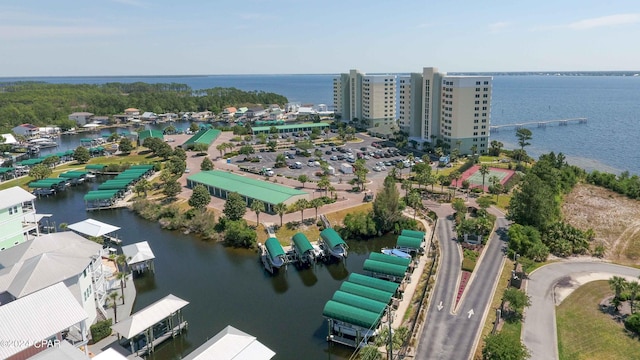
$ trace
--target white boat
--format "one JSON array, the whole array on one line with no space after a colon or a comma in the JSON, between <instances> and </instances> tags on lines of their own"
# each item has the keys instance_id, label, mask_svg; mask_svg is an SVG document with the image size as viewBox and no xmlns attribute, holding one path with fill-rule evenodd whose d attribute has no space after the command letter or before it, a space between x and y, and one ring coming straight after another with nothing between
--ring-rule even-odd
<instances>
[{"instance_id":1,"label":"white boat","mask_svg":"<svg viewBox=\"0 0 640 360\"><path fill-rule=\"evenodd\" d=\"M32 145L38 146L40 148L46 148L57 147L58 145L56 142L50 139L46 138L39 138L35 139L29 140L29 144Z\"/></svg>"},{"instance_id":2,"label":"white boat","mask_svg":"<svg viewBox=\"0 0 640 360\"><path fill-rule=\"evenodd\" d=\"M347 258L348 254L348 246L340 236L334 229L330 228L325 228L320 234L324 249L329 252L329 254L339 259Z\"/></svg>"},{"instance_id":3,"label":"white boat","mask_svg":"<svg viewBox=\"0 0 640 360\"><path fill-rule=\"evenodd\" d=\"M380 251L384 254L398 257L411 260L412 259L411 255L407 253L397 249L392 249L384 248Z\"/></svg>"}]
</instances>

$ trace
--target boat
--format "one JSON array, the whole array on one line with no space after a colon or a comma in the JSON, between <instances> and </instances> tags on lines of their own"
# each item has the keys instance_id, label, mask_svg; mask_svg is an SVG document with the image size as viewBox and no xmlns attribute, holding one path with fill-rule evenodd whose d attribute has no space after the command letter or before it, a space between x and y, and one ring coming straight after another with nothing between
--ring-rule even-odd
<instances>
[{"instance_id":1,"label":"boat","mask_svg":"<svg viewBox=\"0 0 640 360\"><path fill-rule=\"evenodd\" d=\"M325 228L320 234L320 240L323 244L323 248L332 256L341 259L348 257L348 246L336 231L332 228Z\"/></svg>"},{"instance_id":2,"label":"boat","mask_svg":"<svg viewBox=\"0 0 640 360\"><path fill-rule=\"evenodd\" d=\"M384 254L398 257L406 259L412 259L411 255L407 253L397 249L392 249L384 248L380 251Z\"/></svg>"},{"instance_id":3,"label":"boat","mask_svg":"<svg viewBox=\"0 0 640 360\"><path fill-rule=\"evenodd\" d=\"M37 145L31 145L27 147L29 148L28 149L29 153L34 154L38 154L40 151L40 147Z\"/></svg>"},{"instance_id":4,"label":"boat","mask_svg":"<svg viewBox=\"0 0 640 360\"><path fill-rule=\"evenodd\" d=\"M298 262L298 264L302 266L307 265L314 265L316 261L315 251L312 245L306 236L302 233L296 233L292 238L292 246L295 253L295 257Z\"/></svg>"},{"instance_id":5,"label":"boat","mask_svg":"<svg viewBox=\"0 0 640 360\"><path fill-rule=\"evenodd\" d=\"M270 263L273 268L279 268L286 264L286 254L279 242L275 237L271 237L265 241L265 245L267 253L267 259Z\"/></svg>"},{"instance_id":6,"label":"boat","mask_svg":"<svg viewBox=\"0 0 640 360\"><path fill-rule=\"evenodd\" d=\"M33 146L37 146L40 148L48 148L57 147L58 145L55 141L47 138L37 138L35 139L29 140L29 144Z\"/></svg>"}]
</instances>

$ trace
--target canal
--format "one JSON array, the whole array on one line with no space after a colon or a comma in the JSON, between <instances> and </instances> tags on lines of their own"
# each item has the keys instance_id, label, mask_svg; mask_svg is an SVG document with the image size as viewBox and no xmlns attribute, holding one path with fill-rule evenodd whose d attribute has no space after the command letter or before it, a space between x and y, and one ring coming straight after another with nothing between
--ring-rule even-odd
<instances>
[{"instance_id":1,"label":"canal","mask_svg":"<svg viewBox=\"0 0 640 360\"><path fill-rule=\"evenodd\" d=\"M392 245L392 236L366 242L348 241L350 254L346 264L317 265L315 269L298 270L291 265L287 271L276 276L269 275L263 270L255 251L227 248L218 243L203 241L193 236L161 229L157 223L144 220L126 209L86 212L84 208L83 196L98 185L89 183L70 188L52 197L36 200L37 213L52 213L51 224L71 223L91 218L121 227L117 233L124 245L147 240L155 254L155 274L135 279L137 294L134 312L169 294L173 294L190 302L182 312L190 325L186 334L160 346L151 359L180 359L212 337L226 326L231 325L254 336L277 353L275 359L349 359L354 349L337 345L329 346L326 341L327 325L322 316L323 307L350 272L362 272L363 263L370 251L379 251L381 247Z\"/></svg>"}]
</instances>

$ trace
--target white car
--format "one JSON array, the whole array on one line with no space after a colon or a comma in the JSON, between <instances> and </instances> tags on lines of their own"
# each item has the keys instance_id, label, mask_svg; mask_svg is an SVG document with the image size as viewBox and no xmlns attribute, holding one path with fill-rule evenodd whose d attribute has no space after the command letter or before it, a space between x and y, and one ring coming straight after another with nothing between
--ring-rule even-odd
<instances>
[{"instance_id":1,"label":"white car","mask_svg":"<svg viewBox=\"0 0 640 360\"><path fill-rule=\"evenodd\" d=\"M382 170L382 168L380 166L376 166L372 169L377 172L383 171Z\"/></svg>"},{"instance_id":2,"label":"white car","mask_svg":"<svg viewBox=\"0 0 640 360\"><path fill-rule=\"evenodd\" d=\"M338 159L337 156L333 155L335 156L331 156L330 159L330 160L335 161L339 160Z\"/></svg>"}]
</instances>

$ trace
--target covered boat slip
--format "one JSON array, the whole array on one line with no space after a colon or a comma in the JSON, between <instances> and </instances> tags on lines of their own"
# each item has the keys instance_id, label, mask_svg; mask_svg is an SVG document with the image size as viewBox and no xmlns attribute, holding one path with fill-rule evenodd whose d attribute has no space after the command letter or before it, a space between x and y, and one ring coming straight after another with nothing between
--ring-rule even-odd
<instances>
[{"instance_id":1,"label":"covered boat slip","mask_svg":"<svg viewBox=\"0 0 640 360\"><path fill-rule=\"evenodd\" d=\"M422 248L423 238L413 237L400 235L397 240L396 249L409 253L422 253L423 249Z\"/></svg>"},{"instance_id":2,"label":"covered boat slip","mask_svg":"<svg viewBox=\"0 0 640 360\"><path fill-rule=\"evenodd\" d=\"M392 301L393 293L380 290L359 284L353 283L347 281L342 284L339 290L345 292L360 296L380 302L388 304Z\"/></svg>"},{"instance_id":3,"label":"covered boat slip","mask_svg":"<svg viewBox=\"0 0 640 360\"><path fill-rule=\"evenodd\" d=\"M68 225L68 228L73 231L80 234L91 237L103 237L112 242L120 244L118 243L122 242L116 236L110 235L121 228L119 227L102 222L92 219L87 219L82 221Z\"/></svg>"},{"instance_id":4,"label":"covered boat slip","mask_svg":"<svg viewBox=\"0 0 640 360\"><path fill-rule=\"evenodd\" d=\"M315 263L316 258L316 254L315 250L313 246L308 239L303 233L296 233L292 238L293 244L293 248L297 262L298 262L302 265L308 264L309 265Z\"/></svg>"},{"instance_id":5,"label":"covered boat slip","mask_svg":"<svg viewBox=\"0 0 640 360\"><path fill-rule=\"evenodd\" d=\"M379 314L383 314L388 304L383 303L375 300L349 293L338 290L334 294L331 300L342 303L347 305L352 306Z\"/></svg>"},{"instance_id":6,"label":"covered boat slip","mask_svg":"<svg viewBox=\"0 0 640 360\"><path fill-rule=\"evenodd\" d=\"M127 264L130 269L138 273L142 273L148 269L154 272L154 262L155 256L149 245L150 244L146 241L135 243L136 244L127 245L122 247L122 251L125 256L127 260Z\"/></svg>"},{"instance_id":7,"label":"covered boat slip","mask_svg":"<svg viewBox=\"0 0 640 360\"><path fill-rule=\"evenodd\" d=\"M182 308L190 303L171 294L133 314L128 318L111 326L112 328L120 337L120 343L124 346L129 346L132 353L150 353L154 351L154 346L170 338L178 335L187 326L187 322L183 320L181 312Z\"/></svg>"},{"instance_id":8,"label":"covered boat slip","mask_svg":"<svg viewBox=\"0 0 640 360\"><path fill-rule=\"evenodd\" d=\"M425 236L425 233L420 231L404 229L401 233L401 236L405 236L418 238L422 240Z\"/></svg>"},{"instance_id":9,"label":"covered boat slip","mask_svg":"<svg viewBox=\"0 0 640 360\"><path fill-rule=\"evenodd\" d=\"M385 254L372 252L373 253L370 253L369 259L388 263L402 266L409 267L411 263L411 259L402 258Z\"/></svg>"},{"instance_id":10,"label":"covered boat slip","mask_svg":"<svg viewBox=\"0 0 640 360\"><path fill-rule=\"evenodd\" d=\"M368 259L364 261L363 270L370 272L373 276L381 278L385 278L395 282L402 282L406 275L407 270L407 266L398 265L385 262Z\"/></svg>"},{"instance_id":11,"label":"covered boat slip","mask_svg":"<svg viewBox=\"0 0 640 360\"><path fill-rule=\"evenodd\" d=\"M286 260L286 254L284 250L277 239L277 238L272 237L266 240L265 245L269 254L272 265L276 267L279 267L285 264Z\"/></svg>"},{"instance_id":12,"label":"covered boat slip","mask_svg":"<svg viewBox=\"0 0 640 360\"><path fill-rule=\"evenodd\" d=\"M393 282L364 275L356 273L351 273L347 279L348 282L365 286L375 289L387 292L394 294L398 291L399 287L398 283Z\"/></svg>"},{"instance_id":13,"label":"covered boat slip","mask_svg":"<svg viewBox=\"0 0 640 360\"><path fill-rule=\"evenodd\" d=\"M347 252L348 246L337 232L332 228L325 228L320 234L321 240L324 245L326 250L332 255L338 258L346 258L348 254Z\"/></svg>"},{"instance_id":14,"label":"covered boat slip","mask_svg":"<svg viewBox=\"0 0 640 360\"><path fill-rule=\"evenodd\" d=\"M333 319L338 320L367 329L374 330L379 324L383 313L376 313L335 301L329 300L325 305L323 312L323 316Z\"/></svg>"}]
</instances>

